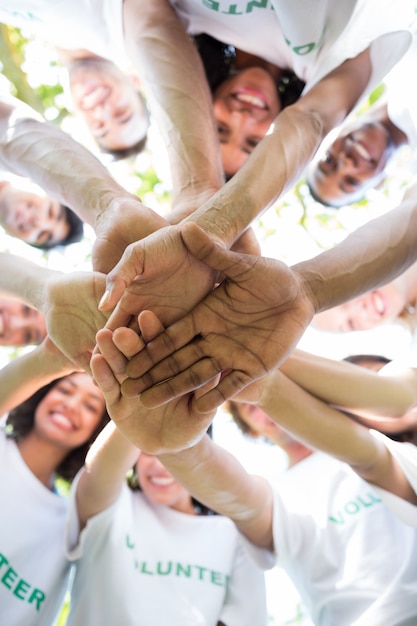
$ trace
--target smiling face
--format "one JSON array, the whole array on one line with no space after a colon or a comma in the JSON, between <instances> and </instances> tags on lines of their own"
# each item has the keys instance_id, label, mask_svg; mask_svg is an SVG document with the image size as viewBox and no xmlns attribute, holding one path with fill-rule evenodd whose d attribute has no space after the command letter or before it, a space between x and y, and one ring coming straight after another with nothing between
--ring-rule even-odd
<instances>
[{"instance_id":1,"label":"smiling face","mask_svg":"<svg viewBox=\"0 0 417 626\"><path fill-rule=\"evenodd\" d=\"M0 299L0 345L9 346L21 346L31 344L38 344L43 340L46 335L46 330L45 319L42 313L15 300Z\"/></svg>"},{"instance_id":2,"label":"smiling face","mask_svg":"<svg viewBox=\"0 0 417 626\"><path fill-rule=\"evenodd\" d=\"M130 148L146 137L149 121L145 103L132 79L119 70L114 64L104 59L86 58L74 62L69 68L70 89L75 113L82 117L98 144L109 150L121 150Z\"/></svg>"},{"instance_id":3,"label":"smiling face","mask_svg":"<svg viewBox=\"0 0 417 626\"><path fill-rule=\"evenodd\" d=\"M394 150L390 137L385 127L380 122L371 122L364 124L359 124L340 134L327 150L323 158L315 162L310 166L307 176L309 185L315 196L325 204L338 207L357 201L362 198L367 190L376 186L383 180L385 167Z\"/></svg>"},{"instance_id":4,"label":"smiling face","mask_svg":"<svg viewBox=\"0 0 417 626\"><path fill-rule=\"evenodd\" d=\"M141 453L136 465L136 470L139 483L142 491L145 495L153 504L165 506L184 513L194 514L194 511L190 495L183 486L177 482L156 457Z\"/></svg>"},{"instance_id":5,"label":"smiling face","mask_svg":"<svg viewBox=\"0 0 417 626\"><path fill-rule=\"evenodd\" d=\"M345 332L360 330L367 330L375 327L385 322L395 319L403 310L407 303L394 281L385 286L338 306L318 314L314 318L313 323L314 327L330 331Z\"/></svg>"},{"instance_id":6,"label":"smiling face","mask_svg":"<svg viewBox=\"0 0 417 626\"><path fill-rule=\"evenodd\" d=\"M70 228L67 221L64 207L56 201L47 196L16 188L6 181L0 184L0 224L9 235L16 237L32 245L58 244L67 238Z\"/></svg>"},{"instance_id":7,"label":"smiling face","mask_svg":"<svg viewBox=\"0 0 417 626\"><path fill-rule=\"evenodd\" d=\"M84 373L75 373L61 380L45 395L36 408L34 429L42 439L52 442L66 450L70 451L84 444L93 434L103 416L105 409L105 404L103 396L89 375Z\"/></svg>"},{"instance_id":8,"label":"smiling face","mask_svg":"<svg viewBox=\"0 0 417 626\"><path fill-rule=\"evenodd\" d=\"M281 104L275 82L269 73L261 68L249 68L238 73L227 79L216 89L213 99L213 106L221 147L223 169L228 176L234 175L246 160L252 151L265 135L281 109Z\"/></svg>"}]
</instances>

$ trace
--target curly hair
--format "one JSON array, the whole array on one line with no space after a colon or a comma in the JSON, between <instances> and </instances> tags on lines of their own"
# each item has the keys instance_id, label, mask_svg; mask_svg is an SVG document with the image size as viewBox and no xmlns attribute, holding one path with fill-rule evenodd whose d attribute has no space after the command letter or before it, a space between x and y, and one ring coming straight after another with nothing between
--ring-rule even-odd
<instances>
[{"instance_id":1,"label":"curly hair","mask_svg":"<svg viewBox=\"0 0 417 626\"><path fill-rule=\"evenodd\" d=\"M66 377L62 377L53 381L40 389L24 402L12 410L8 415L6 423L6 433L8 438L13 438L18 442L24 440L26 436L30 433L34 426L35 413L38 406L43 399L49 392L54 387ZM70 451L66 457L56 469L56 475L68 482L72 481L79 470L83 466L87 452L91 445L110 418L106 410L104 410L102 417L91 437L82 445Z\"/></svg>"}]
</instances>

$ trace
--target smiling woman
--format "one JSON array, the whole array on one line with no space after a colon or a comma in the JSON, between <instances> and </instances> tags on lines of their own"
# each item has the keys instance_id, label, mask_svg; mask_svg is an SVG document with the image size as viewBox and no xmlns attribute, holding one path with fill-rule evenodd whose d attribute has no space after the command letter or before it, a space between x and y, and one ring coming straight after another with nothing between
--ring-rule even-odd
<instances>
[{"instance_id":1,"label":"smiling woman","mask_svg":"<svg viewBox=\"0 0 417 626\"><path fill-rule=\"evenodd\" d=\"M75 373L54 381L38 389L40 380L46 381L68 366L68 361L51 345L49 350L40 351L38 360L36 351L14 360L0 372L0 413L4 413L15 399L27 399L10 411L0 430L1 468L3 479L0 486L0 497L7 505L0 518L0 563L2 578L0 589L0 601L2 608L2 618L11 624L23 623L34 626L40 623L52 623L62 603L67 588L69 568L63 549L63 536L68 501L56 492L55 482L58 476L70 482L83 462L88 447L108 420L103 397L89 375L82 373Z\"/></svg>"},{"instance_id":2,"label":"smiling woman","mask_svg":"<svg viewBox=\"0 0 417 626\"><path fill-rule=\"evenodd\" d=\"M413 264L407 271L388 284L343 304L316 315L313 321L313 327L331 331L346 332L358 330L367 330L389 321L401 320L409 323L411 330L414 330L415 324L414 316L417 299L417 264Z\"/></svg>"}]
</instances>

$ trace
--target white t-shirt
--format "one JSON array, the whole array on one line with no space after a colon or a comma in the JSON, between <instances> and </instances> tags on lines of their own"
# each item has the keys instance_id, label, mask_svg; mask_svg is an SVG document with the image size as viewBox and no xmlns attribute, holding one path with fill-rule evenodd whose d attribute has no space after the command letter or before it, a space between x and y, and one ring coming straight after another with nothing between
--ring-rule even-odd
<instances>
[{"instance_id":1,"label":"white t-shirt","mask_svg":"<svg viewBox=\"0 0 417 626\"><path fill-rule=\"evenodd\" d=\"M370 45L373 71L367 91L379 84L384 76L403 55L411 43L411 35L408 29L414 17L414 3L410 0L396 4L391 0L337 0L287 0L170 0L190 34L207 33L223 42L259 56L281 67L291 69L306 82L306 90L345 60L356 56Z\"/></svg>"},{"instance_id":2,"label":"white t-shirt","mask_svg":"<svg viewBox=\"0 0 417 626\"><path fill-rule=\"evenodd\" d=\"M275 489L273 530L277 559L276 564L284 568L294 583L314 622L323 626L393 626L417 624L417 534L414 527L404 524L392 510L399 501L383 490L377 489L357 476L349 466L321 453L317 452L285 472ZM405 455L408 459L404 463L415 468L417 449L410 448ZM415 459L412 464L409 455Z\"/></svg>"},{"instance_id":3,"label":"white t-shirt","mask_svg":"<svg viewBox=\"0 0 417 626\"><path fill-rule=\"evenodd\" d=\"M396 442L375 430L370 430L371 434L378 439L383 441L400 466L412 488L417 494L417 447L410 443ZM380 495L391 510L406 524L412 526L417 527L417 507L397 496L373 485L373 489Z\"/></svg>"},{"instance_id":4,"label":"white t-shirt","mask_svg":"<svg viewBox=\"0 0 417 626\"><path fill-rule=\"evenodd\" d=\"M126 66L126 55L124 45L122 6L122 0L12 0L0 0L0 22L22 28L27 32L65 49L83 49Z\"/></svg>"},{"instance_id":5,"label":"white t-shirt","mask_svg":"<svg viewBox=\"0 0 417 626\"><path fill-rule=\"evenodd\" d=\"M417 38L415 38L412 45L406 54L401 60L386 77L384 81L387 87L387 93L386 91L388 116L395 125L406 134L412 153L410 167L417 172L417 91L414 78L417 66Z\"/></svg>"},{"instance_id":6,"label":"white t-shirt","mask_svg":"<svg viewBox=\"0 0 417 626\"><path fill-rule=\"evenodd\" d=\"M0 623L9 626L48 626L52 624L62 603L67 586L70 567L64 552L64 531L67 512L67 500L47 489L32 473L24 462L14 441L6 438L4 430L0 430L0 498L2 502L0 520Z\"/></svg>"},{"instance_id":7,"label":"white t-shirt","mask_svg":"<svg viewBox=\"0 0 417 626\"><path fill-rule=\"evenodd\" d=\"M76 478L72 489L67 540L69 559L77 561L68 626L114 626L118 624L126 626L216 626L219 619L229 626L261 626L267 623L264 574L252 561L241 544L239 534L231 520L220 516L195 516L182 513L163 506L152 505L141 492L133 492L125 485L115 504L91 519L80 535L75 505Z\"/></svg>"}]
</instances>

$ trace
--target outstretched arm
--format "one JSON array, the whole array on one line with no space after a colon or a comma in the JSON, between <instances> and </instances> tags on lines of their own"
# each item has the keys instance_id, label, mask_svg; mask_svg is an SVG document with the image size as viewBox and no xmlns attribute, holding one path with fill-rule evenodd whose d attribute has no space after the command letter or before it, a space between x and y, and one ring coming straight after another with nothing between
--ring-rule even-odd
<instances>
[{"instance_id":1,"label":"outstretched arm","mask_svg":"<svg viewBox=\"0 0 417 626\"><path fill-rule=\"evenodd\" d=\"M58 128L45 122L27 106L16 100L0 102L0 166L8 171L31 179L61 203L68 206L95 229L97 240L94 247L93 262L95 268L105 272L110 270L119 260L126 246L131 243L166 225L165 220L153 211L142 204L138 198L126 192L111 176L103 165L86 149Z\"/></svg>"},{"instance_id":2,"label":"outstretched arm","mask_svg":"<svg viewBox=\"0 0 417 626\"><path fill-rule=\"evenodd\" d=\"M417 406L417 369L392 364L378 373L366 369L345 361L338 361L296 350L280 368L282 372L305 390L326 402L362 415L369 415L393 417L400 417Z\"/></svg>"},{"instance_id":3,"label":"outstretched arm","mask_svg":"<svg viewBox=\"0 0 417 626\"><path fill-rule=\"evenodd\" d=\"M0 291L20 300L42 312L45 317L48 334L51 339L67 358L73 362L73 367L79 367L90 371L89 361L95 345L95 335L106 323L108 316L98 310L98 303L104 291L105 283L105 276L97 272L83 272L65 273L40 266L26 259L7 253L0 253L2 271L0 275Z\"/></svg>"},{"instance_id":4,"label":"outstretched arm","mask_svg":"<svg viewBox=\"0 0 417 626\"><path fill-rule=\"evenodd\" d=\"M371 221L350 235L338 246L315 257L289 268L275 260L250 258L229 252L216 245L192 224L186 224L182 230L183 240L192 253L205 263L226 275L227 279L199 305L179 322L169 327L129 363L128 374L132 380L125 383L124 390L127 394L144 392L143 401L151 407L189 391L208 380L214 371L233 370L211 394L199 401L200 411L219 404L286 359L316 312L329 308L391 280L417 260L417 185L408 191L399 207L381 217Z\"/></svg>"},{"instance_id":5,"label":"outstretched arm","mask_svg":"<svg viewBox=\"0 0 417 626\"><path fill-rule=\"evenodd\" d=\"M382 441L372 436L368 428L357 423L336 409L304 390L277 369L261 381L243 391L234 400L255 403L270 417L294 436L308 446L321 450L349 464L356 473L364 479L417 505L417 496L398 464Z\"/></svg>"},{"instance_id":6,"label":"outstretched arm","mask_svg":"<svg viewBox=\"0 0 417 626\"><path fill-rule=\"evenodd\" d=\"M173 208L175 212L175 223L191 213L218 190L224 182L220 155L220 149L213 112L212 100L204 69L198 52L168 0L155 0L147 4L139 0L126 0L123 4L126 47L129 56L145 86L148 98L166 147L170 163L173 191Z\"/></svg>"},{"instance_id":7,"label":"outstretched arm","mask_svg":"<svg viewBox=\"0 0 417 626\"><path fill-rule=\"evenodd\" d=\"M86 524L88 519L109 507L117 498L120 493L128 471L136 462L141 451L130 443L111 421L105 427L92 445L87 455L84 467L78 483L76 496L78 516L81 530Z\"/></svg>"},{"instance_id":8,"label":"outstretched arm","mask_svg":"<svg viewBox=\"0 0 417 626\"><path fill-rule=\"evenodd\" d=\"M324 78L296 103L283 110L275 120L272 133L264 137L252 153L244 165L233 178L220 188L218 192L183 220L197 223L215 241L227 248L231 247L252 222L297 181L327 133L344 119L361 95L368 81L371 69L368 50L347 61ZM140 272L140 265L135 265L137 252L129 251L107 277L108 300L105 305L107 310L116 305L126 288ZM126 313L112 319L113 327L127 323ZM183 96L188 94L190 82L181 75L179 80L186 85ZM196 112L203 112L200 105ZM205 128L204 119L200 127ZM172 93L178 94L177 87ZM199 155L198 149L192 154ZM162 89L158 93L166 95ZM189 107L193 105L192 96ZM182 112L180 120L185 119ZM187 132L184 136L189 140ZM192 134L192 138L200 136Z\"/></svg>"},{"instance_id":9,"label":"outstretched arm","mask_svg":"<svg viewBox=\"0 0 417 626\"><path fill-rule=\"evenodd\" d=\"M41 344L30 351L12 360L0 370L0 415L4 414L23 402L39 389L60 377L72 373L75 368L74 363L66 358L50 339L46 338Z\"/></svg>"},{"instance_id":10,"label":"outstretched arm","mask_svg":"<svg viewBox=\"0 0 417 626\"><path fill-rule=\"evenodd\" d=\"M250 540L263 547L272 548L272 493L268 484L261 478L248 475L236 459L225 450L214 444L212 440L204 434L213 416L204 416L193 414L187 401L180 404L171 403L162 410L158 409L148 412L141 404L139 398L128 399L123 397L120 390L120 382L125 375L125 367L131 355L142 346L141 341L131 329L122 328L113 335L106 328L97 335L102 354L93 356L92 367L95 379L104 394L108 411L118 428L136 445L143 445L150 454L157 454L169 471L199 500L219 513L230 517ZM146 337L149 332L149 337L160 330L157 320L152 326L152 315L151 325L141 326ZM122 351L117 346L124 347Z\"/></svg>"}]
</instances>

